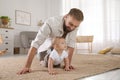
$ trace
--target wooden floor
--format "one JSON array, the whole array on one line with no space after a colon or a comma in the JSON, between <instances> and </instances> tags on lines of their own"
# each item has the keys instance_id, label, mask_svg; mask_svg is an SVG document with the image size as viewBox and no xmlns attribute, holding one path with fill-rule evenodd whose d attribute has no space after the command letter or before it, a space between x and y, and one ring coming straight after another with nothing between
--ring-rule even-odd
<instances>
[{"instance_id":1,"label":"wooden floor","mask_svg":"<svg viewBox=\"0 0 120 80\"><path fill-rule=\"evenodd\" d=\"M116 69L118 70L113 70L105 73L94 76L89 77L81 79L78 80L120 80L120 69Z\"/></svg>"}]
</instances>

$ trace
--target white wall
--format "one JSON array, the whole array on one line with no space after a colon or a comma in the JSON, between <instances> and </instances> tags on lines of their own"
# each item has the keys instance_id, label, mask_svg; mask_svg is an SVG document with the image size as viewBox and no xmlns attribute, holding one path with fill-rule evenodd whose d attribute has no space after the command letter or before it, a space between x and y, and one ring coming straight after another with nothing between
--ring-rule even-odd
<instances>
[{"instance_id":1,"label":"white wall","mask_svg":"<svg viewBox=\"0 0 120 80\"><path fill-rule=\"evenodd\" d=\"M15 31L14 35L15 41L14 46L16 47L20 47L21 45L20 46L19 33L22 31L36 31L40 28L37 25L37 24L39 20L43 20L43 21L47 18L51 16L61 15L59 14L61 14L62 6L61 7L62 3L61 0L0 0L0 16L9 16L11 19L11 27L15 28L14 29L14 33ZM20 25L15 23L15 10L19 10L31 13L31 26Z\"/></svg>"}]
</instances>

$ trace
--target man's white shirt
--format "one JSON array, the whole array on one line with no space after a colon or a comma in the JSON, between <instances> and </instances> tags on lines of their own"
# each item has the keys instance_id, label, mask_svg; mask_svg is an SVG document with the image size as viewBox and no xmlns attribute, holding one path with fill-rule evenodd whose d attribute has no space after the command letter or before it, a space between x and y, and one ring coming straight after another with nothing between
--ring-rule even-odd
<instances>
[{"instance_id":1,"label":"man's white shirt","mask_svg":"<svg viewBox=\"0 0 120 80\"><path fill-rule=\"evenodd\" d=\"M38 50L38 52L40 52L48 49L51 45L51 39L55 37L59 37L63 35L64 33L63 29L63 25L64 19L63 21L63 16L60 16L56 17L52 17L47 20L46 21L39 31L35 39L32 41L31 46L37 48ZM75 46L76 32L77 34L77 27L76 29L72 31L67 34L66 39L67 46L74 48Z\"/></svg>"}]
</instances>

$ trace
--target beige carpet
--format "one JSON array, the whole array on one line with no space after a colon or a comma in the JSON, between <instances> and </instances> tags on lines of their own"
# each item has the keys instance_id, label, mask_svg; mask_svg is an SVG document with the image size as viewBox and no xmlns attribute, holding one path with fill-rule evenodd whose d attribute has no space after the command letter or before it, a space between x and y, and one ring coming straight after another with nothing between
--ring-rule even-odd
<instances>
[{"instance_id":1,"label":"beige carpet","mask_svg":"<svg viewBox=\"0 0 120 80\"><path fill-rule=\"evenodd\" d=\"M45 68L39 65L39 63L38 59L35 58L33 62L32 67L33 72L27 74L21 75L17 75L16 73L22 68L24 63L25 63L26 57L27 56L22 56L8 57L4 57L4 59L1 55L0 60L0 80L73 80L78 79L89 76L102 73L113 69L120 68L120 57L113 56L109 55L87 55L75 54L73 57L73 63L72 61L73 65L77 68L74 70L69 72L65 71L62 69L55 69L60 72L58 73L60 74L54 75L49 75L47 72L47 68Z\"/></svg>"}]
</instances>

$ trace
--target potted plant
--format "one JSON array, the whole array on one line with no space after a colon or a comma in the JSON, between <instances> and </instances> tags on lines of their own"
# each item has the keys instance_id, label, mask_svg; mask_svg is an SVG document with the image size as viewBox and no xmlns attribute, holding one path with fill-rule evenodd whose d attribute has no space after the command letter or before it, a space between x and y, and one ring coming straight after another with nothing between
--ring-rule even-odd
<instances>
[{"instance_id":1,"label":"potted plant","mask_svg":"<svg viewBox=\"0 0 120 80\"><path fill-rule=\"evenodd\" d=\"M10 21L10 18L7 16L1 16L0 18L3 25L7 25Z\"/></svg>"}]
</instances>

